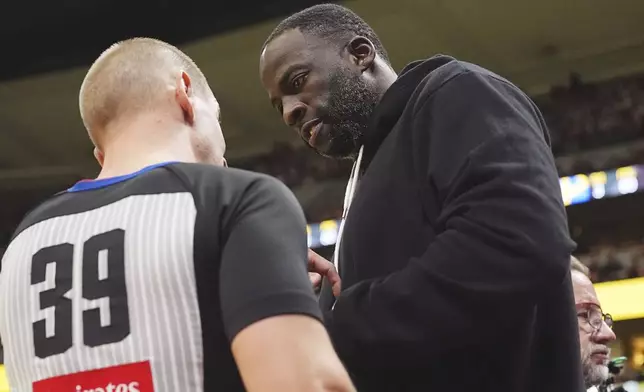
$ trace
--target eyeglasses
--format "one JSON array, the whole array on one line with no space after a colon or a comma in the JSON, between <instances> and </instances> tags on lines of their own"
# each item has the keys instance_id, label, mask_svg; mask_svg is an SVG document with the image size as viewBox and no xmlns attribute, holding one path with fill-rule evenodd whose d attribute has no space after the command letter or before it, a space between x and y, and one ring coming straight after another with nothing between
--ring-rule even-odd
<instances>
[{"instance_id":1,"label":"eyeglasses","mask_svg":"<svg viewBox=\"0 0 644 392\"><path fill-rule=\"evenodd\" d=\"M609 314L603 313L600 307L593 303L581 303L576 305L577 311L577 316L583 318L595 331L599 331L602 327L602 323L606 323L606 324L611 330L613 326L613 317Z\"/></svg>"}]
</instances>

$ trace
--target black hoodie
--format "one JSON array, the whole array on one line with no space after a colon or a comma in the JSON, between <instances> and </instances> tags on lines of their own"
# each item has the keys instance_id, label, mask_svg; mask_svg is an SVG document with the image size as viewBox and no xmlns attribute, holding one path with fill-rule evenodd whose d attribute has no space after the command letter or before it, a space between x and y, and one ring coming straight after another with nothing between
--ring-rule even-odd
<instances>
[{"instance_id":1,"label":"black hoodie","mask_svg":"<svg viewBox=\"0 0 644 392\"><path fill-rule=\"evenodd\" d=\"M408 65L380 101L366 137L361 170L363 174L347 216L338 264L345 288L326 320L333 342L361 392L447 391L583 392L577 325L570 275L570 255L575 246L569 236L566 216L546 125L536 105L512 83L480 67L445 56L438 56Z\"/></svg>"}]
</instances>

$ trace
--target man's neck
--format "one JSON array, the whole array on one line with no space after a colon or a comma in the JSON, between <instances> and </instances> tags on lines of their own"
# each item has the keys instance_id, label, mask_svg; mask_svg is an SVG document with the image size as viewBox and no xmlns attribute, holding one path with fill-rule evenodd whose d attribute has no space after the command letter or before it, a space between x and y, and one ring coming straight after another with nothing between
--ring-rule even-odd
<instances>
[{"instance_id":1,"label":"man's neck","mask_svg":"<svg viewBox=\"0 0 644 392\"><path fill-rule=\"evenodd\" d=\"M114 177L130 174L138 171L146 167L168 162L196 162L192 160L181 159L174 155L165 155L161 154L157 155L145 154L135 159L127 159L119 160L117 156L113 161L105 161L97 178L100 179Z\"/></svg>"},{"instance_id":2,"label":"man's neck","mask_svg":"<svg viewBox=\"0 0 644 392\"><path fill-rule=\"evenodd\" d=\"M129 174L149 166L171 161L188 162L192 163L197 162L194 152L187 137L182 137L180 132L171 136L161 131L146 135L142 133L122 133L120 137L115 138L105 145L104 158L101 171L98 178L106 178Z\"/></svg>"},{"instance_id":3,"label":"man's neck","mask_svg":"<svg viewBox=\"0 0 644 392\"><path fill-rule=\"evenodd\" d=\"M378 71L379 75L378 77L379 81L380 98L382 98L391 85L397 80L398 76L396 72L394 71L392 67L387 64L384 64L380 66Z\"/></svg>"}]
</instances>

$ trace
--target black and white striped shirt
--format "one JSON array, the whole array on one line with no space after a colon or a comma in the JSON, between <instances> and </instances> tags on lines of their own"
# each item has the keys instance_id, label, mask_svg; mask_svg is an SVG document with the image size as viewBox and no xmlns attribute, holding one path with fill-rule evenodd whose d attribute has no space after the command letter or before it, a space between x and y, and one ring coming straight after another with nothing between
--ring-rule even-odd
<instances>
[{"instance_id":1,"label":"black and white striped shirt","mask_svg":"<svg viewBox=\"0 0 644 392\"><path fill-rule=\"evenodd\" d=\"M35 208L19 226L2 260L0 275L0 333L5 351L5 363L12 391L198 392L244 390L230 350L230 341L241 329L268 316L293 313L321 316L306 273L306 237L304 217L292 193L274 178L233 169L194 164L168 163L149 167L131 175L79 183Z\"/></svg>"}]
</instances>

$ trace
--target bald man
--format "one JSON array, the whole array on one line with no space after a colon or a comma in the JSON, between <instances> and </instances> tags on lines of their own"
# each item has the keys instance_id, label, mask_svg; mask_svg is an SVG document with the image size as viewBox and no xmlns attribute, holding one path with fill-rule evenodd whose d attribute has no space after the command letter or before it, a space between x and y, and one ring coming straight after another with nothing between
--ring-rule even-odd
<instances>
[{"instance_id":1,"label":"bald man","mask_svg":"<svg viewBox=\"0 0 644 392\"><path fill-rule=\"evenodd\" d=\"M12 391L104 392L297 391L353 391L349 379L337 357L320 320L320 312L305 269L307 250L304 216L293 195L283 184L269 177L224 167L224 140L219 123L219 106L203 74L189 57L171 45L152 39L133 39L113 45L98 58L88 72L80 91L80 111L102 169L97 179L80 182L32 210L18 227L2 260L0 275L0 334L5 345L5 363Z\"/></svg>"}]
</instances>

